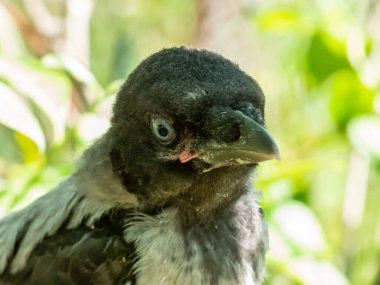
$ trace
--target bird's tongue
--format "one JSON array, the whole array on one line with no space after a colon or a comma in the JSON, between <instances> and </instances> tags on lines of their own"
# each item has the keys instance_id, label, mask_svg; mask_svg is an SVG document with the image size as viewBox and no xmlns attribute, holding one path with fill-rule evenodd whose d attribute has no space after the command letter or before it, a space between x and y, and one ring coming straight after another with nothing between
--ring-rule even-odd
<instances>
[{"instance_id":1,"label":"bird's tongue","mask_svg":"<svg viewBox=\"0 0 380 285\"><path fill-rule=\"evenodd\" d=\"M179 155L179 159L181 163L186 163L193 159L194 158L198 157L198 153L192 153L189 144L187 144L185 148Z\"/></svg>"}]
</instances>

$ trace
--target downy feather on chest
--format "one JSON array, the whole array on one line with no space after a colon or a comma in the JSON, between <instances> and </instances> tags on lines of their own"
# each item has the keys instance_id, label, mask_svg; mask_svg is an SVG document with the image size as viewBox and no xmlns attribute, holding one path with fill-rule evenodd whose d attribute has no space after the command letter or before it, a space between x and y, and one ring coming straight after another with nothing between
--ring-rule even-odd
<instances>
[{"instance_id":1,"label":"downy feather on chest","mask_svg":"<svg viewBox=\"0 0 380 285\"><path fill-rule=\"evenodd\" d=\"M141 214L135 216L127 223L124 235L126 241L135 243L138 258L134 266L138 284L180 285L211 284L221 285L234 284L255 285L261 283L264 273L264 258L267 242L265 225L263 225L254 193L248 193L228 208L213 218L199 223L185 230L181 224L180 211L174 208L168 208L156 216Z\"/></svg>"}]
</instances>

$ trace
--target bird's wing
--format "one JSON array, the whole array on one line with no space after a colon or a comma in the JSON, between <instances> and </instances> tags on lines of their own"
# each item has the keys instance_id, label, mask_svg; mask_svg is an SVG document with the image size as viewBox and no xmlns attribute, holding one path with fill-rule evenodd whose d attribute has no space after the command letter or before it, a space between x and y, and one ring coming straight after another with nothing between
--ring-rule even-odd
<instances>
[{"instance_id":1,"label":"bird's wing","mask_svg":"<svg viewBox=\"0 0 380 285\"><path fill-rule=\"evenodd\" d=\"M55 235L46 237L36 248L31 254L25 267L14 275L6 271L0 277L0 285L6 285L10 284L14 285L43 284L67 285L82 284L134 284L132 265L134 261L134 249L133 244L126 243L123 238L123 227L119 224L113 223L107 215L97 222L91 228L83 224L71 230L61 228Z\"/></svg>"},{"instance_id":2,"label":"bird's wing","mask_svg":"<svg viewBox=\"0 0 380 285\"><path fill-rule=\"evenodd\" d=\"M78 193L73 177L68 179L59 184L56 188L24 209L11 215L0 221L0 273L7 269L10 273L15 273L23 269L26 265L30 255L36 247L46 236L50 236L56 233L64 224L67 229L73 229L85 221L88 225L92 225L104 212L108 210L108 206L99 204Z\"/></svg>"}]
</instances>

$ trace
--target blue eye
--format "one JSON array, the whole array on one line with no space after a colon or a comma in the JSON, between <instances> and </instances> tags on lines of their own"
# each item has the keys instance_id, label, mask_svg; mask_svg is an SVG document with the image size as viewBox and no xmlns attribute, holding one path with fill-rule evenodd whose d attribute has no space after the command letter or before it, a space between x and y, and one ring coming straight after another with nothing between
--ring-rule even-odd
<instances>
[{"instance_id":1,"label":"blue eye","mask_svg":"<svg viewBox=\"0 0 380 285\"><path fill-rule=\"evenodd\" d=\"M175 132L173 127L170 122L166 119L162 117L153 117L151 121L151 129L154 136L163 144L168 144L172 142L175 138Z\"/></svg>"}]
</instances>

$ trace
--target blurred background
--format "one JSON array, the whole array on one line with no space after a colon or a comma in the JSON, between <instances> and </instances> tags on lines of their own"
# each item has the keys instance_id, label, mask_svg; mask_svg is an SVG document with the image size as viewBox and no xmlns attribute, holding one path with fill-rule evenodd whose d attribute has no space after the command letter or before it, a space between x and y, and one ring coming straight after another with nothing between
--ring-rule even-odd
<instances>
[{"instance_id":1,"label":"blurred background","mask_svg":"<svg viewBox=\"0 0 380 285\"><path fill-rule=\"evenodd\" d=\"M263 163L258 172L256 187L263 192L263 205L270 232L270 250L268 254L268 276L265 284L358 285L380 284L380 46L380 1L376 0L159 0L110 0L106 1L80 0L0 0L0 217L24 206L50 189L74 170L74 162L85 148L107 129L111 106L119 86L137 64L148 55L165 47L185 45L213 50L236 62L259 82L267 96L266 125L280 145L283 160Z\"/></svg>"}]
</instances>

